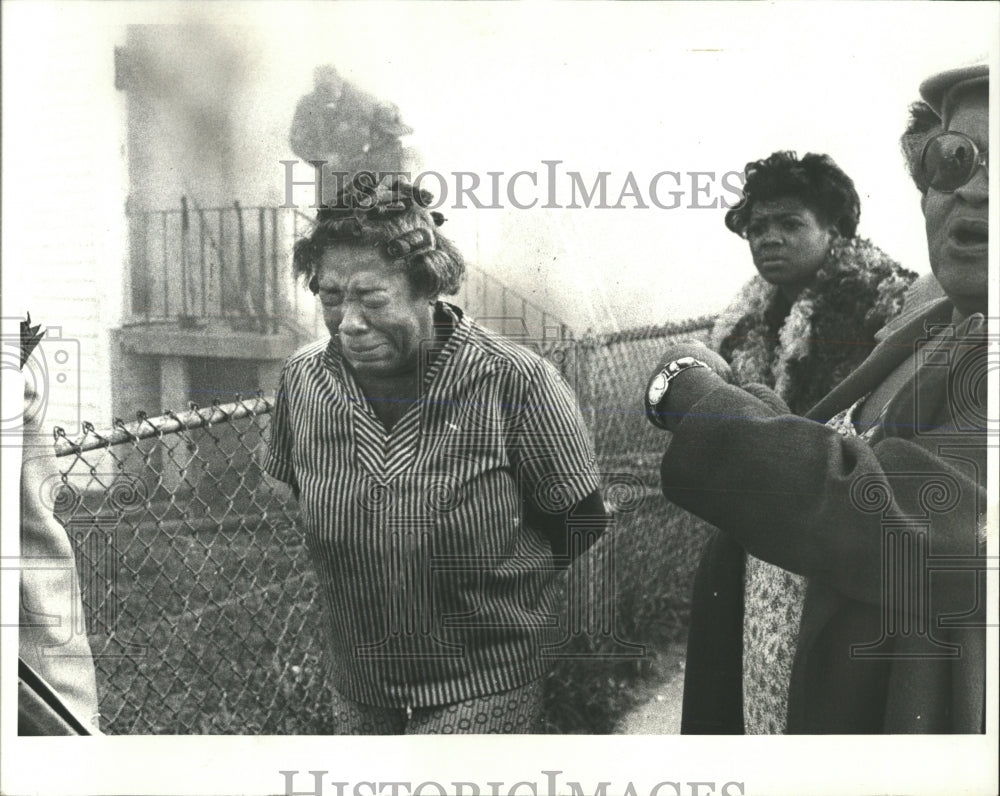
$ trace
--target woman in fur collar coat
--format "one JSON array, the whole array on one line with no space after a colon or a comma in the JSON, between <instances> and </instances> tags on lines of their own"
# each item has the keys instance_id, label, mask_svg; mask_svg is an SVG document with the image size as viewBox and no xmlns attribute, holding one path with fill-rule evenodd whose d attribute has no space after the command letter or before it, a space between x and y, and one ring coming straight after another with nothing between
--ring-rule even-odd
<instances>
[{"instance_id":1,"label":"woman in fur collar coat","mask_svg":"<svg viewBox=\"0 0 1000 796\"><path fill-rule=\"evenodd\" d=\"M901 312L904 294L915 277L869 241L855 236L860 210L859 197L850 178L826 155L808 154L799 160L792 152L777 152L766 159L747 164L743 203L726 213L727 228L747 239L757 272L717 321L712 332L712 346L730 363L737 384L762 383L775 390L793 412L801 415L855 369L875 347L875 333Z\"/></svg>"},{"instance_id":2,"label":"woman in fur collar coat","mask_svg":"<svg viewBox=\"0 0 1000 796\"><path fill-rule=\"evenodd\" d=\"M794 408L811 404L810 368L829 381L836 375L819 363L852 369L852 346L891 313L907 276L854 237L858 195L839 169L818 183L801 174L809 168L780 153L748 168L748 201L726 218L729 228L747 236L759 273L773 290L749 291L740 317L719 331L724 358L697 342L667 348L647 387L646 407L649 420L672 434L659 474L665 497L719 528L709 539L696 577L688 638L682 724L683 733L983 733L986 722L986 438L987 329L989 195L985 153L988 128L988 69L985 64L936 74L920 87L940 129L913 124L903 145L923 199L929 259L944 298L924 304L881 331L882 340L869 357L801 418L790 417L780 398L762 387L737 390L732 381L770 380ZM783 163L777 183L800 182L800 191L768 190L767 166ZM930 577L931 557L962 559L962 568ZM932 505L927 496L936 490L949 499ZM816 170L833 165L813 155Z\"/></svg>"},{"instance_id":3,"label":"woman in fur collar coat","mask_svg":"<svg viewBox=\"0 0 1000 796\"><path fill-rule=\"evenodd\" d=\"M757 273L714 325L712 344L731 368L733 382L772 403L779 414L804 414L866 360L876 345L876 333L901 312L905 293L917 275L905 270L872 243L855 235L860 213L860 201L851 179L826 155L779 152L746 166L745 202L726 213L726 227L747 239ZM721 657L740 656L743 698L742 730L750 734L786 732L787 692L806 580L732 545L730 566L742 593L727 592L743 624L730 641L738 646ZM712 533L696 582L688 654L694 666L704 668L698 639L704 639L704 593L707 587L720 600L705 565L720 545L718 531ZM686 687L684 732L697 732L690 717L704 711L703 691L690 681ZM771 387L770 399L750 384Z\"/></svg>"}]
</instances>

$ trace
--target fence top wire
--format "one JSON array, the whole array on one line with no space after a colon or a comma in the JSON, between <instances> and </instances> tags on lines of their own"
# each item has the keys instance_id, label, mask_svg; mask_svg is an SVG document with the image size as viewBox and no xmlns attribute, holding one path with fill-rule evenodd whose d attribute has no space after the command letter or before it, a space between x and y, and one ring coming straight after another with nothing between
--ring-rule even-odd
<instances>
[{"instance_id":1,"label":"fence top wire","mask_svg":"<svg viewBox=\"0 0 1000 796\"><path fill-rule=\"evenodd\" d=\"M236 401L223 405L215 403L203 409L192 403L189 410L180 413L168 412L151 418L138 411L136 421L126 423L120 419L114 419L112 428L99 433L91 423L82 423L84 433L74 440L69 439L61 427L54 427L55 455L61 457L179 432L271 413L274 406L259 393L252 399L242 399L238 396ZM716 318L710 315L679 322L637 328L597 335L588 334L580 342L586 346L604 346L678 335L711 328Z\"/></svg>"},{"instance_id":2,"label":"fence top wire","mask_svg":"<svg viewBox=\"0 0 1000 796\"><path fill-rule=\"evenodd\" d=\"M55 456L61 457L140 440L208 426L217 423L228 422L270 413L274 405L259 394L252 399L241 399L222 405L214 403L209 407L201 408L192 403L190 409L181 413L167 412L159 416L150 418L141 412L137 413L137 420L128 424L120 419L113 420L113 428L102 432L96 431L91 423L83 423L84 434L74 440L69 439L61 427L54 428L55 444Z\"/></svg>"},{"instance_id":3,"label":"fence top wire","mask_svg":"<svg viewBox=\"0 0 1000 796\"><path fill-rule=\"evenodd\" d=\"M619 331L593 335L593 345L610 345L648 339L669 337L712 328L717 316L713 314L677 322L670 322L665 324L639 327Z\"/></svg>"}]
</instances>

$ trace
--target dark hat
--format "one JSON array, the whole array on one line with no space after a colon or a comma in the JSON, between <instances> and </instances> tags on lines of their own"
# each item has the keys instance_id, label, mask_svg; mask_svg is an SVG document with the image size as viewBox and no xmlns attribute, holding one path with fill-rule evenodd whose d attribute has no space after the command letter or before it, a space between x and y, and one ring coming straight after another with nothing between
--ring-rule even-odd
<instances>
[{"instance_id":1,"label":"dark hat","mask_svg":"<svg viewBox=\"0 0 1000 796\"><path fill-rule=\"evenodd\" d=\"M974 86L982 85L988 88L989 76L988 64L983 63L943 71L924 80L919 89L922 97L938 114L946 124L954 100L958 93Z\"/></svg>"}]
</instances>

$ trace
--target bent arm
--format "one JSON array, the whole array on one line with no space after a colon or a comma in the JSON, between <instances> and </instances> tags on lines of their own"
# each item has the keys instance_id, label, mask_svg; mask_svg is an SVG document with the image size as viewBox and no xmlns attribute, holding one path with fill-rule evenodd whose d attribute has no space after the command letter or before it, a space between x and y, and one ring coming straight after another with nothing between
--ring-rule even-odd
<instances>
[{"instance_id":1,"label":"bent arm","mask_svg":"<svg viewBox=\"0 0 1000 796\"><path fill-rule=\"evenodd\" d=\"M516 429L509 442L509 453L522 499L524 522L547 537L558 566L567 567L596 541L609 524L610 518L602 496L595 458L587 429L572 391L549 363L540 360L530 381L522 386L524 393L514 402L524 410L515 423Z\"/></svg>"},{"instance_id":2,"label":"bent arm","mask_svg":"<svg viewBox=\"0 0 1000 796\"><path fill-rule=\"evenodd\" d=\"M611 518L599 489L595 490L564 512L548 512L537 506L531 501L525 501L525 520L532 527L537 529L546 536L550 543L556 564L561 567L568 567L591 547L603 533L610 523Z\"/></svg>"},{"instance_id":3,"label":"bent arm","mask_svg":"<svg viewBox=\"0 0 1000 796\"><path fill-rule=\"evenodd\" d=\"M985 449L972 445L951 454L936 443L890 437L872 446L860 438L844 437L822 424L791 415L781 415L742 390L726 385L712 373L696 372L677 385L683 387L668 408L675 416L674 434L661 465L661 485L667 498L728 532L751 554L791 571L820 580L850 598L875 604L882 602L884 589L883 562L889 528L927 529L930 555L975 559L983 554L978 535L980 512L985 503ZM932 597L936 611L968 610L975 601L975 583L968 572L942 571L932 579Z\"/></svg>"}]
</instances>

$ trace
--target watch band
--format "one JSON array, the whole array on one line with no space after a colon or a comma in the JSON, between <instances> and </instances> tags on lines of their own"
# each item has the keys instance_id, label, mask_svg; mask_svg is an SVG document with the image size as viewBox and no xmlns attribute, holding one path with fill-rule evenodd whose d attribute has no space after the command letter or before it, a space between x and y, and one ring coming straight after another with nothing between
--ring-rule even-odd
<instances>
[{"instance_id":1,"label":"watch band","mask_svg":"<svg viewBox=\"0 0 1000 796\"><path fill-rule=\"evenodd\" d=\"M695 368L709 368L707 364L691 356L686 356L670 362L657 372L650 381L645 392L644 401L646 415L650 422L660 428L667 428L657 409L668 393L670 382L682 372Z\"/></svg>"}]
</instances>

